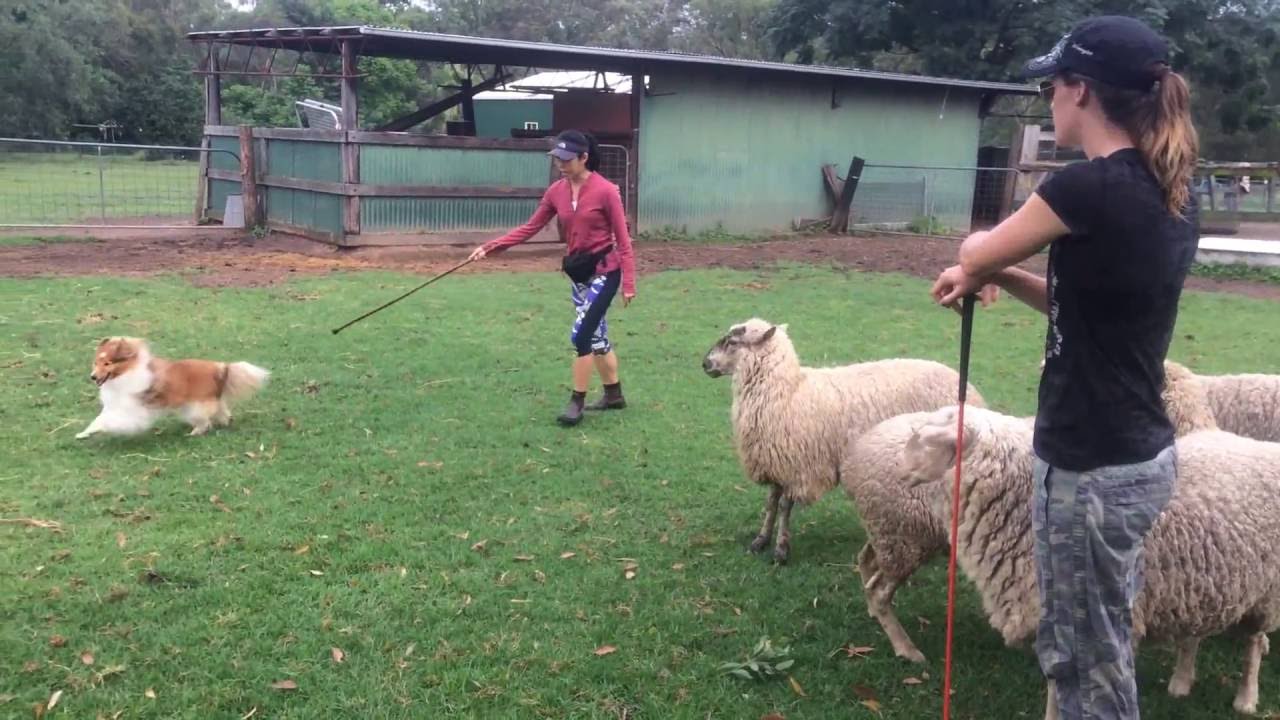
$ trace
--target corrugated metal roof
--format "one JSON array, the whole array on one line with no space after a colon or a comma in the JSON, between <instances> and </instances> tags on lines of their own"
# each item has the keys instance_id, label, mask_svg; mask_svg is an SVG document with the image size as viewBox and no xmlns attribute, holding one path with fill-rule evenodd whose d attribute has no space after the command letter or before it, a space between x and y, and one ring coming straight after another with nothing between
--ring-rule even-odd
<instances>
[{"instance_id":1,"label":"corrugated metal roof","mask_svg":"<svg viewBox=\"0 0 1280 720\"><path fill-rule=\"evenodd\" d=\"M733 71L769 74L779 73L957 87L1014 94L1035 94L1036 89L1029 85L936 77L828 66L738 59L687 53L562 45L550 43L486 38L367 26L336 26L330 27L281 28L193 32L186 35L190 41L221 42L248 45L254 44L317 52L337 52L341 40L357 40L362 55L493 65L516 65L586 70L607 70L628 73L697 66Z\"/></svg>"},{"instance_id":2,"label":"corrugated metal roof","mask_svg":"<svg viewBox=\"0 0 1280 720\"><path fill-rule=\"evenodd\" d=\"M571 89L583 89L609 91L619 94L629 94L631 90L631 76L626 74L591 71L570 70L541 72L498 86L505 89L485 91L475 95L476 100L517 99L552 99L552 92Z\"/></svg>"}]
</instances>

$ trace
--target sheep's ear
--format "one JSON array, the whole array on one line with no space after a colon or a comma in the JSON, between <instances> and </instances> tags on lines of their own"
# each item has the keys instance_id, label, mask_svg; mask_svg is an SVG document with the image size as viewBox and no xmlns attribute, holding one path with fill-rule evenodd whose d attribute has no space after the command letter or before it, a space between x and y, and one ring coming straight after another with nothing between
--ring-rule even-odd
<instances>
[{"instance_id":1,"label":"sheep's ear","mask_svg":"<svg viewBox=\"0 0 1280 720\"><path fill-rule=\"evenodd\" d=\"M761 343L769 340L773 337L779 327L775 325L769 328L764 334L761 339Z\"/></svg>"},{"instance_id":2,"label":"sheep's ear","mask_svg":"<svg viewBox=\"0 0 1280 720\"><path fill-rule=\"evenodd\" d=\"M957 439L957 429L954 424L947 425L927 424L917 432L918 439L926 446L930 448L954 451Z\"/></svg>"}]
</instances>

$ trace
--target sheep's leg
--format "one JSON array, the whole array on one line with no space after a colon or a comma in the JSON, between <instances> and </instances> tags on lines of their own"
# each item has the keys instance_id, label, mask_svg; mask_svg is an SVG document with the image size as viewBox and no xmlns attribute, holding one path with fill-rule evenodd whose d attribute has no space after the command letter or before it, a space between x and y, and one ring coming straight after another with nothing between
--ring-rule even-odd
<instances>
[{"instance_id":1,"label":"sheep's leg","mask_svg":"<svg viewBox=\"0 0 1280 720\"><path fill-rule=\"evenodd\" d=\"M875 550L869 541L858 554L858 569L862 579L869 615L877 620L888 637L897 656L918 663L925 663L925 657L915 645L893 611L892 601L902 579L888 573L878 565Z\"/></svg>"},{"instance_id":2,"label":"sheep's leg","mask_svg":"<svg viewBox=\"0 0 1280 720\"><path fill-rule=\"evenodd\" d=\"M1047 697L1045 713L1045 720L1059 720L1059 713L1057 701L1056 685L1053 679L1047 680Z\"/></svg>"},{"instance_id":3,"label":"sheep's leg","mask_svg":"<svg viewBox=\"0 0 1280 720\"><path fill-rule=\"evenodd\" d=\"M761 552L772 542L779 501L782 495L782 488L777 485L771 485L765 506L763 523L759 533L749 546L750 552L757 553Z\"/></svg>"},{"instance_id":4,"label":"sheep's leg","mask_svg":"<svg viewBox=\"0 0 1280 720\"><path fill-rule=\"evenodd\" d=\"M1269 641L1265 633L1257 633L1250 636L1246 644L1245 655L1245 662L1243 674L1234 703L1235 710L1243 714L1251 715L1256 713L1258 701L1258 684L1261 661L1263 656L1269 652Z\"/></svg>"},{"instance_id":5,"label":"sheep's leg","mask_svg":"<svg viewBox=\"0 0 1280 720\"><path fill-rule=\"evenodd\" d=\"M777 538L773 554L776 562L783 563L788 562L790 551L790 515L793 505L793 500L784 496L780 502Z\"/></svg>"},{"instance_id":6,"label":"sheep's leg","mask_svg":"<svg viewBox=\"0 0 1280 720\"><path fill-rule=\"evenodd\" d=\"M1178 641L1177 646L1177 658L1174 672L1168 686L1168 694L1173 697L1185 697L1189 695L1196 679L1196 659L1200 642L1200 637L1189 637Z\"/></svg>"}]
</instances>

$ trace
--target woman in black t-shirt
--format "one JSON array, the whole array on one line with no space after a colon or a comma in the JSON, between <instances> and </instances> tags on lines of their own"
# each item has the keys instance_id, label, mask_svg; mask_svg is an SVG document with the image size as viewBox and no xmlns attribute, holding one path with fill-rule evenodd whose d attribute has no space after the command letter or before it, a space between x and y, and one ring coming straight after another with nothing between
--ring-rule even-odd
<instances>
[{"instance_id":1,"label":"woman in black t-shirt","mask_svg":"<svg viewBox=\"0 0 1280 720\"><path fill-rule=\"evenodd\" d=\"M1049 684L1049 706L1063 718L1139 718L1131 645L1132 605L1141 584L1142 542L1173 492L1176 469L1173 428L1161 401L1163 363L1171 340L1180 293L1198 244L1198 217L1191 182L1198 151L1187 83L1169 68L1167 43L1138 20L1100 16L1080 23L1047 54L1028 63L1026 76L1052 78L1041 86L1052 107L1057 144L1082 148L1090 161L1070 165L1043 183L1020 209L990 232L973 234L960 248L960 263L941 272L931 292L937 303L952 307L965 295L981 291L988 302L998 286L1049 317L1034 439L1036 458L1032 514L1042 613L1035 649ZM1011 267L1050 245L1047 278Z\"/></svg>"}]
</instances>

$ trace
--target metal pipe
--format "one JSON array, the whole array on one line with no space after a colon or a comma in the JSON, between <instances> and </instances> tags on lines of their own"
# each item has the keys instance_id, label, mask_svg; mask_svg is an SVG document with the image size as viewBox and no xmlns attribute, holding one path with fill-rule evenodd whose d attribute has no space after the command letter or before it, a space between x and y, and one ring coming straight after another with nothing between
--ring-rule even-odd
<instances>
[{"instance_id":1,"label":"metal pipe","mask_svg":"<svg viewBox=\"0 0 1280 720\"><path fill-rule=\"evenodd\" d=\"M205 152L220 152L229 154L239 160L238 153L228 150L216 148L173 146L125 144L46 140L20 138L0 137L0 143L19 143L77 147L105 147L150 150L154 149L163 150Z\"/></svg>"},{"instance_id":2,"label":"metal pipe","mask_svg":"<svg viewBox=\"0 0 1280 720\"><path fill-rule=\"evenodd\" d=\"M105 191L104 178L104 172L101 145L97 146L97 162L99 178L100 212L101 217L105 224L106 218Z\"/></svg>"}]
</instances>

